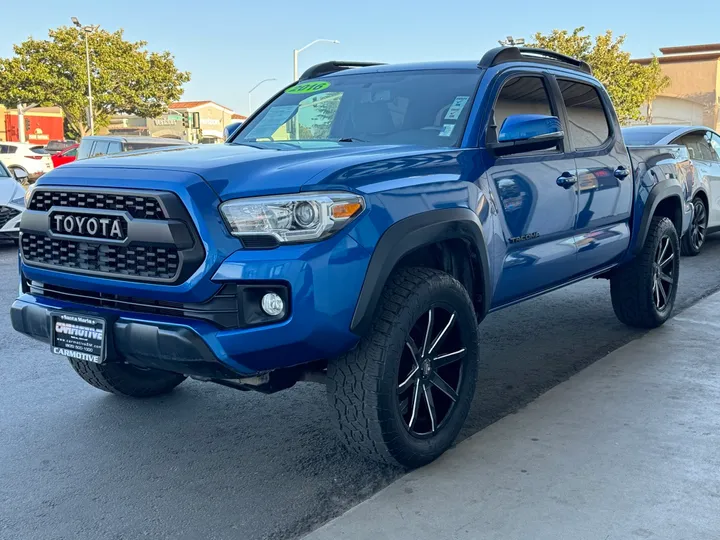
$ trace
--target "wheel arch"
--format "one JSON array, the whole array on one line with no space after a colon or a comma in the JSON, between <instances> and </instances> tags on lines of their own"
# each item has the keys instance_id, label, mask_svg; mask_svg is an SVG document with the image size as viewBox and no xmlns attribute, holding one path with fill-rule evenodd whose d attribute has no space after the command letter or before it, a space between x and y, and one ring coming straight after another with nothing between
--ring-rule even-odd
<instances>
[{"instance_id":1,"label":"wheel arch","mask_svg":"<svg viewBox=\"0 0 720 540\"><path fill-rule=\"evenodd\" d=\"M650 193L646 201L643 214L638 231L638 237L633 252L636 256L641 251L647 237L648 233L653 217L658 216L668 217L673 223L678 233L678 237L682 237L684 231L683 216L682 189L679 184L672 184L665 186L659 183Z\"/></svg>"},{"instance_id":2,"label":"wheel arch","mask_svg":"<svg viewBox=\"0 0 720 540\"><path fill-rule=\"evenodd\" d=\"M468 208L436 209L411 216L391 225L380 238L373 252L355 309L350 328L356 334L363 335L369 330L383 289L391 273L399 267L412 266L424 266L448 272L464 285L473 301L479 321L488 313L492 294L488 251L482 227L477 215Z\"/></svg>"}]
</instances>

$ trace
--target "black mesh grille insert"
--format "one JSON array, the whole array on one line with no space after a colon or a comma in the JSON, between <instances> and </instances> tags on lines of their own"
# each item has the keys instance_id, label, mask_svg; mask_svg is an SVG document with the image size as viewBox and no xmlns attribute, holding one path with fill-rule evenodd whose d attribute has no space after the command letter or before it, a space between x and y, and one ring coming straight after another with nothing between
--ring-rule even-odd
<instances>
[{"instance_id":1,"label":"black mesh grille insert","mask_svg":"<svg viewBox=\"0 0 720 540\"><path fill-rule=\"evenodd\" d=\"M20 212L13 208L5 206L0 206L0 228L4 227L10 220L20 214Z\"/></svg>"},{"instance_id":2,"label":"black mesh grille insert","mask_svg":"<svg viewBox=\"0 0 720 540\"><path fill-rule=\"evenodd\" d=\"M142 246L138 245L120 246L54 239L25 232L22 236L21 248L25 259L32 262L82 270L90 272L98 272L137 277L145 277L161 279L173 279L178 273L180 262L177 249L170 247Z\"/></svg>"},{"instance_id":3,"label":"black mesh grille insert","mask_svg":"<svg viewBox=\"0 0 720 540\"><path fill-rule=\"evenodd\" d=\"M140 219L163 219L167 218L158 200L154 197L148 196L94 193L90 192L80 192L50 191L36 190L29 205L30 210L46 211L53 207L66 207L128 211L132 217Z\"/></svg>"}]
</instances>

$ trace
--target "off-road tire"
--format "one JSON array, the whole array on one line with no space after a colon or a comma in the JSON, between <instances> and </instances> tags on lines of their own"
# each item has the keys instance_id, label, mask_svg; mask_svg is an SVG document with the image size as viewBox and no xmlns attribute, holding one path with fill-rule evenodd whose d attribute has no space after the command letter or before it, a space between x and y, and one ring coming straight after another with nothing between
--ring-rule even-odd
<instances>
[{"instance_id":1,"label":"off-road tire","mask_svg":"<svg viewBox=\"0 0 720 540\"><path fill-rule=\"evenodd\" d=\"M407 268L393 273L385 287L371 328L355 349L328 363L328 396L332 421L342 441L347 448L359 454L383 463L411 468L422 466L434 460L452 445L466 418L474 395L477 375L478 334L476 314L466 289L450 275L436 270L424 268ZM418 438L412 435L403 421L398 401L397 377L403 348L410 331L422 315L433 306L439 304L450 307L456 312L455 325L466 351L462 361L462 375L459 379L455 404L438 428L429 438Z\"/></svg>"},{"instance_id":2,"label":"off-road tire","mask_svg":"<svg viewBox=\"0 0 720 540\"><path fill-rule=\"evenodd\" d=\"M154 369L139 368L126 363L107 363L99 364L71 358L67 359L75 371L81 378L94 387L107 392L128 397L142 398L156 396L168 393L185 380L185 375Z\"/></svg>"},{"instance_id":3,"label":"off-road tire","mask_svg":"<svg viewBox=\"0 0 720 540\"><path fill-rule=\"evenodd\" d=\"M682 238L681 243L681 249L682 255L689 256L697 256L702 250L704 243L704 237L707 231L708 217L708 210L703 199L697 196L693 200L693 205L694 209L693 220L689 229ZM700 225L702 229L699 243L693 239L694 230ZM699 217L703 223L698 223Z\"/></svg>"},{"instance_id":4,"label":"off-road tire","mask_svg":"<svg viewBox=\"0 0 720 540\"><path fill-rule=\"evenodd\" d=\"M628 326L647 329L659 327L671 316L676 296L679 276L679 260L680 248L678 235L674 225L668 218L657 216L652 219L650 227L642 249L631 262L615 271L610 280L612 303L615 313L619 320ZM668 238L673 250L672 269L674 284L669 293L666 307L660 311L656 306L654 298L655 260L658 247L663 238Z\"/></svg>"}]
</instances>

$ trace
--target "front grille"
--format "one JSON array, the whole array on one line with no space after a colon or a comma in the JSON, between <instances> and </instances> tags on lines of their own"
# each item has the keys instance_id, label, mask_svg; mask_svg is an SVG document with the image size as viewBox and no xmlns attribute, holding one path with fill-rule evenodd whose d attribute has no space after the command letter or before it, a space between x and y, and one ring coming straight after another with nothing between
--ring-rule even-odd
<instances>
[{"instance_id":1,"label":"front grille","mask_svg":"<svg viewBox=\"0 0 720 540\"><path fill-rule=\"evenodd\" d=\"M33 295L61 300L83 305L119 310L125 312L148 313L176 317L185 317L204 320L210 322L223 329L230 329L240 327L236 285L232 284L225 285L211 298L205 302L199 303L184 303L163 301L123 296L93 291L87 291L62 287L23 279L23 289Z\"/></svg>"},{"instance_id":2,"label":"front grille","mask_svg":"<svg viewBox=\"0 0 720 540\"><path fill-rule=\"evenodd\" d=\"M21 213L13 208L5 206L0 206L0 228L4 227L9 221Z\"/></svg>"},{"instance_id":3,"label":"front grille","mask_svg":"<svg viewBox=\"0 0 720 540\"><path fill-rule=\"evenodd\" d=\"M164 219L168 218L159 202L155 197L137 195L109 194L86 192L43 190L35 190L29 208L31 210L47 211L54 206L80 208L127 211L133 218L144 219Z\"/></svg>"},{"instance_id":4,"label":"front grille","mask_svg":"<svg viewBox=\"0 0 720 540\"><path fill-rule=\"evenodd\" d=\"M176 194L160 191L120 190L109 192L88 188L71 189L48 186L34 190L27 210L22 215L20 227L20 245L23 262L28 265L75 273L101 276L116 279L177 284L187 280L200 266L205 257L205 251L186 208ZM104 232L96 235L89 227L92 220L101 232L120 221L121 232L110 239ZM118 217L117 211L127 212L127 216ZM76 223L69 224L73 216ZM57 224L62 219L63 227Z\"/></svg>"},{"instance_id":5,"label":"front grille","mask_svg":"<svg viewBox=\"0 0 720 540\"><path fill-rule=\"evenodd\" d=\"M175 278L180 267L180 263L178 250L172 247L140 246L123 246L54 239L39 235L23 233L21 242L22 254L26 260L42 264L82 270L91 273L107 273L124 276L153 278L167 280Z\"/></svg>"}]
</instances>

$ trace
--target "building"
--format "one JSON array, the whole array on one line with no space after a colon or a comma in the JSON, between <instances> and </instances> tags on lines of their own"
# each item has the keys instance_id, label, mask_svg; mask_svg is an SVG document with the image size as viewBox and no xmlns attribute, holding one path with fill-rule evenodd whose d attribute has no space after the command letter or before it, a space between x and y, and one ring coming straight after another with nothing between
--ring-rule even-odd
<instances>
[{"instance_id":1,"label":"building","mask_svg":"<svg viewBox=\"0 0 720 540\"><path fill-rule=\"evenodd\" d=\"M670 78L670 84L653 103L650 109L649 119L652 124L680 124L703 125L720 130L720 43L660 48L662 55L658 57L662 72ZM645 65L649 64L653 58L641 58L632 61ZM648 112L645 106L643 114Z\"/></svg>"},{"instance_id":2,"label":"building","mask_svg":"<svg viewBox=\"0 0 720 540\"><path fill-rule=\"evenodd\" d=\"M59 107L35 107L24 112L26 142L45 146L50 140L64 139L64 119L62 111ZM6 141L19 142L20 136L18 122L18 111L14 109L6 109L0 105L0 141Z\"/></svg>"},{"instance_id":3,"label":"building","mask_svg":"<svg viewBox=\"0 0 720 540\"><path fill-rule=\"evenodd\" d=\"M228 125L246 118L228 108L208 100L203 101L189 101L175 102L170 104L166 113L157 118L147 119L131 115L116 115L112 117L107 133L118 135L138 135L171 138L186 140L191 142L210 143L222 142L224 129ZM184 127L183 112L188 114L190 126ZM199 126L192 125L192 119L196 116L199 121Z\"/></svg>"}]
</instances>

